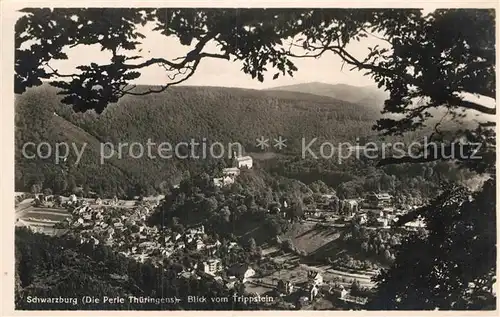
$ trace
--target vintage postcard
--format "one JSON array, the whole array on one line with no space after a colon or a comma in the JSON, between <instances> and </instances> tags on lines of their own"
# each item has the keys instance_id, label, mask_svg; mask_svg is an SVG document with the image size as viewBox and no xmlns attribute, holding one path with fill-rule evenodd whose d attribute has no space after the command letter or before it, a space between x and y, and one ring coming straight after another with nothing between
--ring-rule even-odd
<instances>
[{"instance_id":1,"label":"vintage postcard","mask_svg":"<svg viewBox=\"0 0 500 317\"><path fill-rule=\"evenodd\" d=\"M7 1L2 4L2 108L3 142L9 150L2 165L4 227L2 280L4 315L72 313L76 311L143 315L157 311L190 311L201 316L212 311L233 315L240 311L328 311L332 313L394 311L479 311L496 314L497 225L496 220L496 3L410 3L341 3L328 6L306 2L293 4L210 2L188 4L161 2L107 2L77 1L72 3Z\"/></svg>"}]
</instances>

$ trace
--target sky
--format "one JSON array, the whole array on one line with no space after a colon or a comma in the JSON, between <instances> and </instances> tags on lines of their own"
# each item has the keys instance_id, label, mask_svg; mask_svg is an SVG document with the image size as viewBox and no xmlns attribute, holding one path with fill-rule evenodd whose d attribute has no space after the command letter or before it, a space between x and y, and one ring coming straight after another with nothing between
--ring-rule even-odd
<instances>
[{"instance_id":1,"label":"sky","mask_svg":"<svg viewBox=\"0 0 500 317\"><path fill-rule=\"evenodd\" d=\"M234 62L220 59L203 59L199 65L194 75L182 84L186 85L217 86L262 89L279 86L311 82L320 82L334 84L341 83L356 86L370 86L375 84L370 78L357 71L349 71L350 66L346 65L342 70L342 60L333 53L329 52L318 58L302 58L293 60L298 69L293 78L287 75L272 81L272 75L278 71L270 70L266 74L262 83L241 71L242 63L238 61ZM146 36L140 48L142 50L140 54L145 58L160 57L171 59L184 56L190 49L190 47L181 45L175 37L166 37L157 32L152 31L150 26L140 28L140 32ZM93 62L100 64L108 64L111 56L109 52L101 52L98 45L90 46L79 46L66 50L69 59L62 61L51 61L50 66L62 73L73 73L76 66ZM135 83L142 84L160 85L169 82L164 69L158 66L154 66L141 70L142 76ZM368 46L385 43L375 37L369 37L353 43L347 47L348 51L355 56L364 57L368 52ZM204 51L218 53L214 43L208 43ZM297 53L302 53L300 48ZM136 60L137 63L143 60Z\"/></svg>"}]
</instances>

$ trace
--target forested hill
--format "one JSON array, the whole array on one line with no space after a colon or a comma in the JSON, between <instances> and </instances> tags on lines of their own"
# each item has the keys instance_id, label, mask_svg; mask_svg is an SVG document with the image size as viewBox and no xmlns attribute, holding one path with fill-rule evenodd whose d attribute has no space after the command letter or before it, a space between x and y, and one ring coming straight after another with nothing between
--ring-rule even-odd
<instances>
[{"instance_id":1,"label":"forested hill","mask_svg":"<svg viewBox=\"0 0 500 317\"><path fill-rule=\"evenodd\" d=\"M309 82L311 83L306 83L282 86L271 88L267 91L283 91L307 93L330 97L345 101L368 106L373 109L373 108L381 110L385 100L388 96L388 94L375 86L369 86L359 87L343 84L330 84L318 82Z\"/></svg>"},{"instance_id":2,"label":"forested hill","mask_svg":"<svg viewBox=\"0 0 500 317\"><path fill-rule=\"evenodd\" d=\"M255 145L255 139L259 136L275 136L279 134L288 137L326 137L332 140L347 140L362 135L373 134L371 126L379 115L379 111L360 105L317 95L280 91L272 92L232 88L186 86L188 87L174 87L160 94L153 94L137 97L128 96L115 105L108 108L100 117L92 116L70 115L68 111L57 111L79 126L85 126L88 131L95 135L116 140L131 138L142 140L146 138L167 141L177 141L193 138L206 138L216 141L239 141L247 147ZM143 90L155 87L139 87Z\"/></svg>"},{"instance_id":3,"label":"forested hill","mask_svg":"<svg viewBox=\"0 0 500 317\"><path fill-rule=\"evenodd\" d=\"M335 142L352 141L358 136L374 135L370 128L380 113L372 108L327 97L286 91L266 91L213 87L174 87L159 94L123 98L118 104L112 105L99 116L93 112L75 113L68 106L62 105L56 89L46 85L29 90L16 98L16 190L30 190L33 184L39 184L44 188L53 188L56 192L81 185L86 186L103 195L128 195L154 192L179 181L186 170L194 171L205 163L197 160L148 159L134 159L129 157L109 159L102 167L99 163L99 142L125 143L140 142L145 146L148 139L155 143L188 141L192 138L201 141L204 137L209 142L240 142L247 151L255 151L255 139L261 136L272 138L280 135L289 140L287 151L298 150L301 138L321 137ZM63 141L74 142L79 149L87 142L83 157L78 165L74 166L75 155L71 156L65 166L54 164L54 156L44 160L29 160L21 155L22 146L27 142L39 143L44 141L52 144ZM153 88L142 86L140 90Z\"/></svg>"}]
</instances>

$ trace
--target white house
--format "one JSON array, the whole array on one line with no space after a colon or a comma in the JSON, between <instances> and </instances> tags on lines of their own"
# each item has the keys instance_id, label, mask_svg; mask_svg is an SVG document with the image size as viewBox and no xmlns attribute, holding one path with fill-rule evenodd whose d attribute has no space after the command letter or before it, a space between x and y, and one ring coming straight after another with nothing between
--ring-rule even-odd
<instances>
[{"instance_id":1,"label":"white house","mask_svg":"<svg viewBox=\"0 0 500 317\"><path fill-rule=\"evenodd\" d=\"M77 198L75 194L73 194L69 196L69 202L74 203L78 202L77 201Z\"/></svg>"},{"instance_id":2,"label":"white house","mask_svg":"<svg viewBox=\"0 0 500 317\"><path fill-rule=\"evenodd\" d=\"M359 206L357 200L353 199L348 199L345 201L349 213L357 213L359 209Z\"/></svg>"},{"instance_id":3,"label":"white house","mask_svg":"<svg viewBox=\"0 0 500 317\"><path fill-rule=\"evenodd\" d=\"M368 219L367 215L363 213L364 214L358 214L357 218L356 218L359 224L361 225L367 223Z\"/></svg>"},{"instance_id":4,"label":"white house","mask_svg":"<svg viewBox=\"0 0 500 317\"><path fill-rule=\"evenodd\" d=\"M249 266L245 272L244 271L243 278L243 283L247 281L248 278L252 277L256 274L255 270L254 270L250 267Z\"/></svg>"},{"instance_id":5,"label":"white house","mask_svg":"<svg viewBox=\"0 0 500 317\"><path fill-rule=\"evenodd\" d=\"M237 176L240 174L240 169L237 167L233 167L229 168L224 168L222 171L223 175L228 176L236 177Z\"/></svg>"},{"instance_id":6,"label":"white house","mask_svg":"<svg viewBox=\"0 0 500 317\"><path fill-rule=\"evenodd\" d=\"M310 296L309 297L312 302L317 296L319 291L319 290L316 284L313 284L310 289L310 294L309 294Z\"/></svg>"},{"instance_id":7,"label":"white house","mask_svg":"<svg viewBox=\"0 0 500 317\"><path fill-rule=\"evenodd\" d=\"M253 161L252 157L248 156L245 156L241 157L237 157L236 160L238 169L239 168L245 167L249 169L251 169L253 165Z\"/></svg>"},{"instance_id":8,"label":"white house","mask_svg":"<svg viewBox=\"0 0 500 317\"><path fill-rule=\"evenodd\" d=\"M388 218L384 217L379 217L381 218L377 218L377 222L379 223L381 227L387 228L388 226Z\"/></svg>"},{"instance_id":9,"label":"white house","mask_svg":"<svg viewBox=\"0 0 500 317\"><path fill-rule=\"evenodd\" d=\"M234 288L237 281L238 281L237 278L233 277L230 277L228 278L224 281L225 283L226 288L231 289L233 289Z\"/></svg>"},{"instance_id":10,"label":"white house","mask_svg":"<svg viewBox=\"0 0 500 317\"><path fill-rule=\"evenodd\" d=\"M340 297L340 299L344 299L349 293L341 284Z\"/></svg>"},{"instance_id":11,"label":"white house","mask_svg":"<svg viewBox=\"0 0 500 317\"><path fill-rule=\"evenodd\" d=\"M288 295L292 293L293 293L294 287L294 285L288 280L286 281L282 279L280 280L279 280L277 285L277 289L280 293Z\"/></svg>"},{"instance_id":12,"label":"white house","mask_svg":"<svg viewBox=\"0 0 500 317\"><path fill-rule=\"evenodd\" d=\"M256 274L255 270L254 270L247 264L236 264L234 265L228 269L228 275L233 275L237 277L242 280L244 284L248 279Z\"/></svg>"},{"instance_id":13,"label":"white house","mask_svg":"<svg viewBox=\"0 0 500 317\"><path fill-rule=\"evenodd\" d=\"M25 221L21 219L17 219L16 224L15 222L16 227L29 227L29 226Z\"/></svg>"},{"instance_id":14,"label":"white house","mask_svg":"<svg viewBox=\"0 0 500 317\"><path fill-rule=\"evenodd\" d=\"M198 250L198 251L203 249L204 247L205 249L205 243L200 239L199 238L196 242L196 250Z\"/></svg>"},{"instance_id":15,"label":"white house","mask_svg":"<svg viewBox=\"0 0 500 317\"><path fill-rule=\"evenodd\" d=\"M412 230L416 230L420 228L425 228L426 226L426 225L423 218L417 218L416 220L405 223L405 228Z\"/></svg>"},{"instance_id":16,"label":"white house","mask_svg":"<svg viewBox=\"0 0 500 317\"><path fill-rule=\"evenodd\" d=\"M323 279L322 275L318 272L311 271L309 275L310 281L313 284L311 285L319 286L323 284Z\"/></svg>"},{"instance_id":17,"label":"white house","mask_svg":"<svg viewBox=\"0 0 500 317\"><path fill-rule=\"evenodd\" d=\"M221 243L218 239L215 243L206 245L206 248L209 249L217 248L221 246Z\"/></svg>"},{"instance_id":18,"label":"white house","mask_svg":"<svg viewBox=\"0 0 500 317\"><path fill-rule=\"evenodd\" d=\"M208 274L213 275L218 272L222 270L222 264L220 260L218 259L210 259L210 260L203 262L203 272L207 273Z\"/></svg>"},{"instance_id":19,"label":"white house","mask_svg":"<svg viewBox=\"0 0 500 317\"><path fill-rule=\"evenodd\" d=\"M234 183L235 182L235 178L231 176L223 176L225 177L218 178L214 178L213 181L215 186L220 187L226 186Z\"/></svg>"}]
</instances>

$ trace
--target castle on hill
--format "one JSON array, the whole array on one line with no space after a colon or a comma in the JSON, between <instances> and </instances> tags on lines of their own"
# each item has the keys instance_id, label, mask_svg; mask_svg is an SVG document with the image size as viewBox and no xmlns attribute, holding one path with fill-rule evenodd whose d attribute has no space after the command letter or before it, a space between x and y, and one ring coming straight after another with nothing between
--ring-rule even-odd
<instances>
[{"instance_id":1,"label":"castle on hill","mask_svg":"<svg viewBox=\"0 0 500 317\"><path fill-rule=\"evenodd\" d=\"M223 176L219 178L214 178L213 180L215 185L220 187L232 184L240 173L240 168L246 168L251 169L253 166L253 160L251 156L236 156L236 153L233 153L232 162L233 167L225 168L222 170Z\"/></svg>"}]
</instances>

